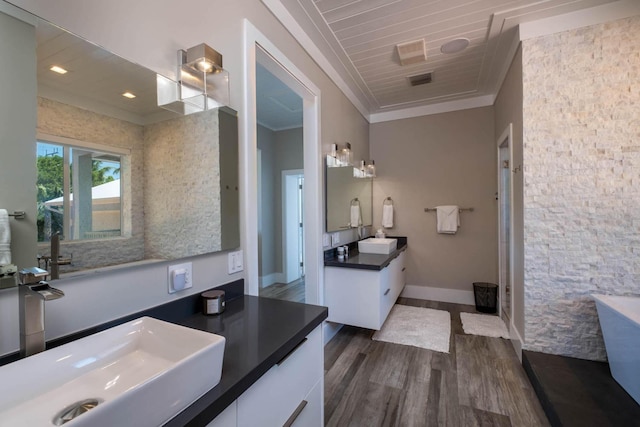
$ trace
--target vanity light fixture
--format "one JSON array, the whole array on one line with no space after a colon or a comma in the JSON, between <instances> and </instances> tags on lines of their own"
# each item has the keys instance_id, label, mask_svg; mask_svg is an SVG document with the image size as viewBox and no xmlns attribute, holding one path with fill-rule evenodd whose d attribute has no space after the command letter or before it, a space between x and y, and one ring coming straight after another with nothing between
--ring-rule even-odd
<instances>
[{"instance_id":1,"label":"vanity light fixture","mask_svg":"<svg viewBox=\"0 0 640 427\"><path fill-rule=\"evenodd\" d=\"M370 160L368 164L365 160L361 160L359 168L354 168L354 177L359 178L372 178L376 177L375 160Z\"/></svg>"},{"instance_id":2,"label":"vanity light fixture","mask_svg":"<svg viewBox=\"0 0 640 427\"><path fill-rule=\"evenodd\" d=\"M157 84L158 106L182 114L189 114L221 107L229 104L229 78L228 73L223 67L221 54L206 44L202 43L186 50L178 50L177 55L178 66L177 70L178 82L157 74Z\"/></svg>"},{"instance_id":3,"label":"vanity light fixture","mask_svg":"<svg viewBox=\"0 0 640 427\"><path fill-rule=\"evenodd\" d=\"M136 95L130 92L124 92L122 95L122 96L127 98L130 99L136 98Z\"/></svg>"},{"instance_id":4,"label":"vanity light fixture","mask_svg":"<svg viewBox=\"0 0 640 427\"><path fill-rule=\"evenodd\" d=\"M327 155L327 167L333 167L352 166L352 157L351 144L347 142L343 148L339 148L337 144L333 143L331 146L330 154Z\"/></svg>"},{"instance_id":5,"label":"vanity light fixture","mask_svg":"<svg viewBox=\"0 0 640 427\"><path fill-rule=\"evenodd\" d=\"M55 65L51 67L50 66L50 71L57 72L55 73L61 74L65 74L69 71L59 66Z\"/></svg>"}]
</instances>

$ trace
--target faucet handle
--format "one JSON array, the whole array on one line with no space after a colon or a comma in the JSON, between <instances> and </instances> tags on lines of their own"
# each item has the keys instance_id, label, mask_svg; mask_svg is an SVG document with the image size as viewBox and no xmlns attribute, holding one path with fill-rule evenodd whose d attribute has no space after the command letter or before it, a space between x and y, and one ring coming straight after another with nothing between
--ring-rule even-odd
<instances>
[{"instance_id":1,"label":"faucet handle","mask_svg":"<svg viewBox=\"0 0 640 427\"><path fill-rule=\"evenodd\" d=\"M22 285L31 284L35 284L46 278L47 275L49 274L48 271L37 267L29 267L31 268L26 268L19 271L19 284Z\"/></svg>"}]
</instances>

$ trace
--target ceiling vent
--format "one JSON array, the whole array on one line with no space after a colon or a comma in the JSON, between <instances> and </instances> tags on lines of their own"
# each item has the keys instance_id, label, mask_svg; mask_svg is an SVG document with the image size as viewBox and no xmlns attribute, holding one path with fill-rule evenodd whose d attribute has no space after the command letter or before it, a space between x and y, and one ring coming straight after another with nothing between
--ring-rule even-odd
<instances>
[{"instance_id":1,"label":"ceiling vent","mask_svg":"<svg viewBox=\"0 0 640 427\"><path fill-rule=\"evenodd\" d=\"M399 56L400 64L404 66L405 65L413 64L423 62L427 60L426 48L424 39L420 39L420 40L403 43L396 45L397 51Z\"/></svg>"},{"instance_id":2,"label":"ceiling vent","mask_svg":"<svg viewBox=\"0 0 640 427\"><path fill-rule=\"evenodd\" d=\"M427 84L432 82L432 72L427 72L429 73L425 73L408 77L411 86L417 86Z\"/></svg>"}]
</instances>

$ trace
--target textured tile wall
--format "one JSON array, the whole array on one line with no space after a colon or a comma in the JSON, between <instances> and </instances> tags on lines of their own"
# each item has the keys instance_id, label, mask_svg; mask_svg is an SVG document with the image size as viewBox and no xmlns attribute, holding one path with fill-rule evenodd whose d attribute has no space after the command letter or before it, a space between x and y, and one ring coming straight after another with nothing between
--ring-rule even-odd
<instances>
[{"instance_id":1,"label":"textured tile wall","mask_svg":"<svg viewBox=\"0 0 640 427\"><path fill-rule=\"evenodd\" d=\"M221 221L218 110L213 110L169 120L146 126L144 133L145 149L144 153L145 181L145 249L147 258L179 258L221 250Z\"/></svg>"},{"instance_id":2,"label":"textured tile wall","mask_svg":"<svg viewBox=\"0 0 640 427\"><path fill-rule=\"evenodd\" d=\"M130 176L130 186L125 184L122 199L124 238L93 241L62 241L61 246L62 256L73 255L73 266L61 266L61 272L66 272L135 261L144 259L143 166L143 127L138 125L44 98L38 98L37 122L38 132L74 139L81 141L130 149L131 156L122 160L121 167L125 181ZM39 252L44 255L49 255L48 245L42 243L39 247Z\"/></svg>"},{"instance_id":3,"label":"textured tile wall","mask_svg":"<svg viewBox=\"0 0 640 427\"><path fill-rule=\"evenodd\" d=\"M640 16L523 41L523 56L525 301L525 349L597 360L607 358L591 293L640 295Z\"/></svg>"}]
</instances>

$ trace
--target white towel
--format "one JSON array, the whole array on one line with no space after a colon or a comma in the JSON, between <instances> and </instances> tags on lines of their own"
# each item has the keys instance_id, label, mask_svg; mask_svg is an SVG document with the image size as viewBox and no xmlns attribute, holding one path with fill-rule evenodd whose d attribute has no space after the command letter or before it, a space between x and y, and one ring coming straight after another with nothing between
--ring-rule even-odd
<instances>
[{"instance_id":1,"label":"white towel","mask_svg":"<svg viewBox=\"0 0 640 427\"><path fill-rule=\"evenodd\" d=\"M437 220L437 232L441 234L455 234L460 224L459 213L459 207L454 205L447 205L443 206L436 206Z\"/></svg>"},{"instance_id":2,"label":"white towel","mask_svg":"<svg viewBox=\"0 0 640 427\"><path fill-rule=\"evenodd\" d=\"M10 218L7 211L4 209L0 209L0 265L4 265L11 264L11 250L10 246L11 240L11 235L9 219Z\"/></svg>"},{"instance_id":3,"label":"white towel","mask_svg":"<svg viewBox=\"0 0 640 427\"><path fill-rule=\"evenodd\" d=\"M352 204L350 208L350 227L355 228L361 225L362 223L361 215L361 211L359 203L355 203L357 204Z\"/></svg>"},{"instance_id":4,"label":"white towel","mask_svg":"<svg viewBox=\"0 0 640 427\"><path fill-rule=\"evenodd\" d=\"M383 206L382 219L381 225L382 223L382 227L387 228L392 228L393 226L393 204L389 203L390 204L384 204Z\"/></svg>"}]
</instances>

